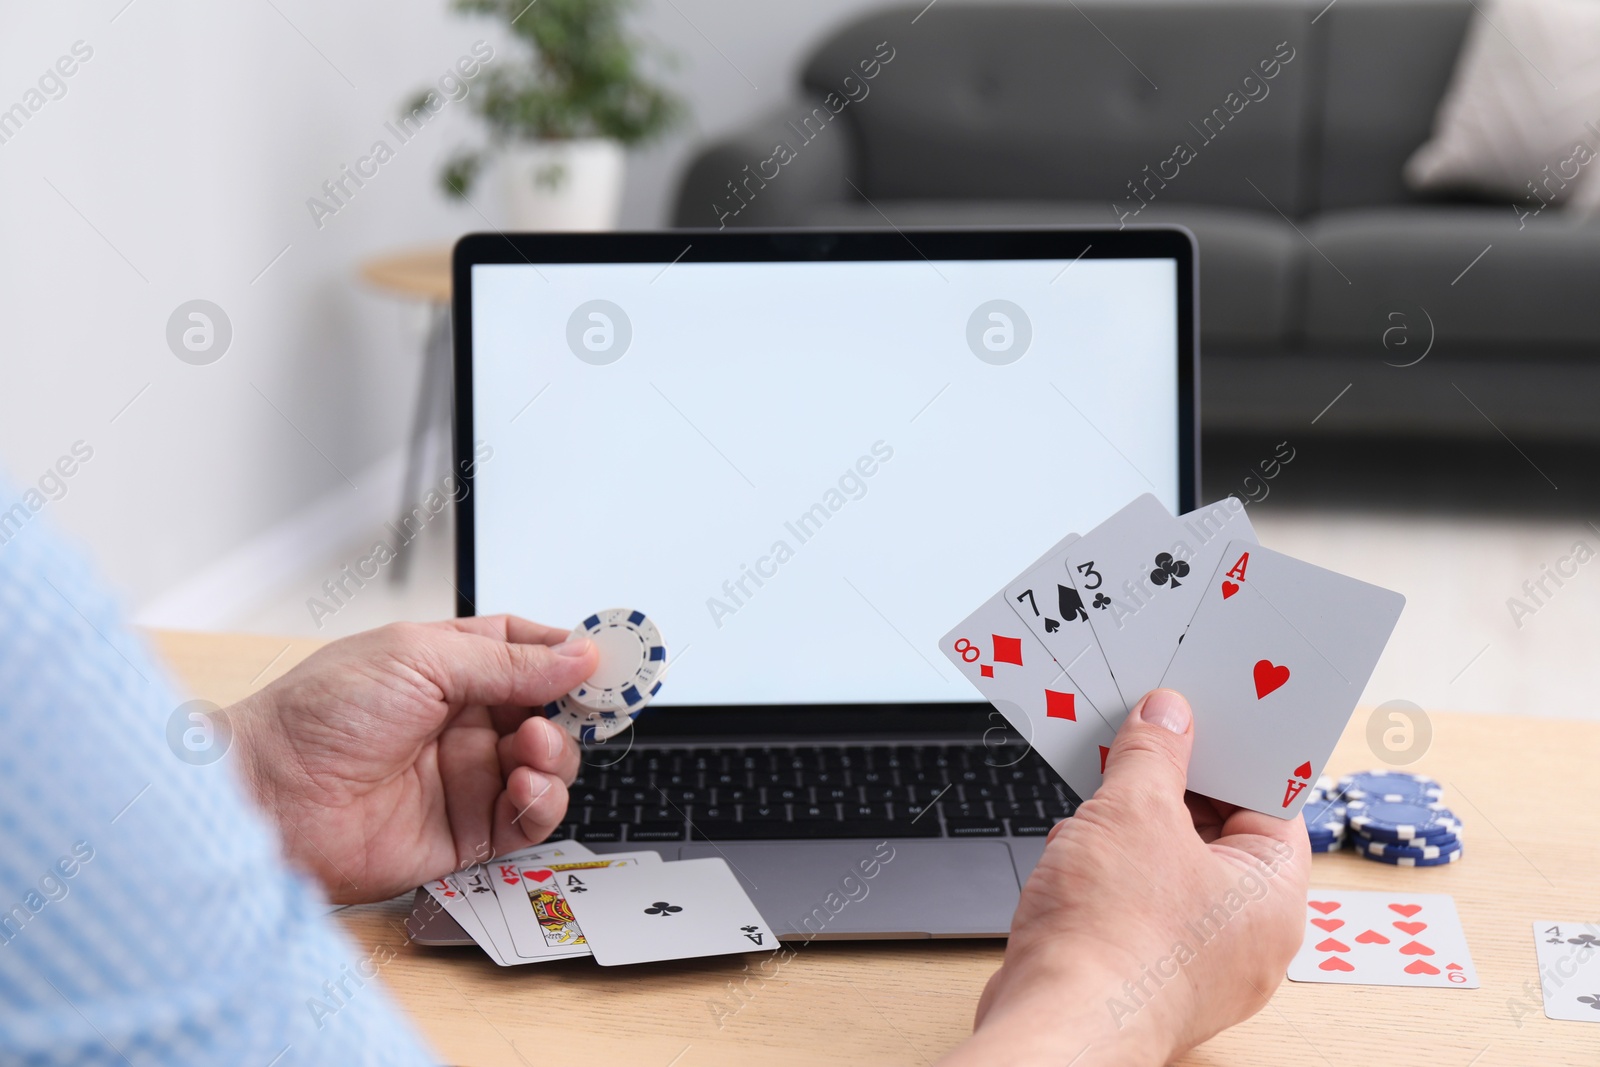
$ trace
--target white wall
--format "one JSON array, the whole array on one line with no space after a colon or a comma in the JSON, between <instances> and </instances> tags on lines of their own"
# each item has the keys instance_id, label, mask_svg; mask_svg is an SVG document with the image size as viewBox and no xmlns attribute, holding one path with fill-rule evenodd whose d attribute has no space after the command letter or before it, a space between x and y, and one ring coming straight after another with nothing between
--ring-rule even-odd
<instances>
[{"instance_id":1,"label":"white wall","mask_svg":"<svg viewBox=\"0 0 1600 1067\"><path fill-rule=\"evenodd\" d=\"M445 202L435 191L437 162L475 132L464 106L452 105L319 230L304 204L327 178L365 153L411 91L432 81L481 37L494 42L503 63L514 55L495 28L450 15L443 0L319 4L306 0L99 0L80 4L7 4L0 12L0 110L24 100L39 76L81 39L94 54L0 151L0 461L13 483L30 482L81 438L95 453L44 512L86 542L135 604L148 603L255 536L351 490L347 483L394 452L406 431L419 365L420 312L365 288L355 275L362 258L388 249L447 241L501 220L492 187L473 197L483 213ZM682 163L694 144L743 122L791 92L802 55L829 26L872 4L858 0L779 5L768 0L644 0L636 23L678 57L669 78L690 100L695 118L672 138L635 156L623 220L629 226L663 225ZM181 363L165 346L165 323L176 305L195 297L215 301L230 315L235 336L225 358L204 368Z\"/></svg>"}]
</instances>

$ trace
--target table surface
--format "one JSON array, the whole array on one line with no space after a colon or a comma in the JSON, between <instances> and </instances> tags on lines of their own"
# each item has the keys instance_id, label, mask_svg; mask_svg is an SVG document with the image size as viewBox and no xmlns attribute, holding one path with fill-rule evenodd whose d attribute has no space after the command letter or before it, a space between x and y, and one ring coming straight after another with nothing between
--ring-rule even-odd
<instances>
[{"instance_id":1,"label":"table surface","mask_svg":"<svg viewBox=\"0 0 1600 1067\"><path fill-rule=\"evenodd\" d=\"M361 276L370 284L393 293L437 303L449 303L451 296L451 264L452 246L438 246L384 255L364 261L361 266Z\"/></svg>"},{"instance_id":2,"label":"table surface","mask_svg":"<svg viewBox=\"0 0 1600 1067\"><path fill-rule=\"evenodd\" d=\"M410 896L400 900L345 909L340 919L365 952L385 946L395 954L380 973L391 991L447 1063L480 1067L533 1063L622 1063L644 1067L694 1067L705 1064L927 1065L966 1036L982 985L1001 960L1001 941L821 942L800 945L787 964L751 975L740 956L607 970L585 958L502 970L473 948L429 949L410 945L402 927ZM1600 1026L1547 1020L1540 1005L1531 924L1535 919L1600 920L1600 841L1595 834L1600 723L1437 713L1431 750L1411 768L1439 778L1466 825L1467 854L1459 864L1437 869L1398 869L1342 853L1314 857L1313 887L1450 893L1455 898L1483 986L1476 991L1283 983L1265 1010L1180 1060L1182 1064L1254 1067L1443 1064L1470 1067L1600 1063ZM196 696L226 705L284 672L320 645L314 640L160 632L152 637ZM1367 709L1361 709L1329 764L1340 772L1378 765L1364 739Z\"/></svg>"}]
</instances>

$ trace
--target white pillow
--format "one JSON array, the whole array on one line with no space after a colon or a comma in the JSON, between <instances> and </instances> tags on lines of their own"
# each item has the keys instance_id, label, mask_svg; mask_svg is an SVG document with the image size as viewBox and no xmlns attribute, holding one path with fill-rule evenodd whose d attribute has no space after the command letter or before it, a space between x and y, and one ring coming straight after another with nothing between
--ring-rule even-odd
<instances>
[{"instance_id":1,"label":"white pillow","mask_svg":"<svg viewBox=\"0 0 1600 1067\"><path fill-rule=\"evenodd\" d=\"M1451 82L1436 114L1433 135L1406 163L1403 174L1409 187L1421 191L1464 190L1511 198L1532 207L1574 199L1587 208L1600 199L1600 0L1478 0Z\"/></svg>"}]
</instances>

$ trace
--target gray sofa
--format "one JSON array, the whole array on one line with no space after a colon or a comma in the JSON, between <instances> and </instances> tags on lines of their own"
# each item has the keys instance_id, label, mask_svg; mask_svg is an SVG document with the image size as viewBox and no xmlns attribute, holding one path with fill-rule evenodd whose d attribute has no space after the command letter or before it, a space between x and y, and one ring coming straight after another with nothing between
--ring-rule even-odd
<instances>
[{"instance_id":1,"label":"gray sofa","mask_svg":"<svg viewBox=\"0 0 1600 1067\"><path fill-rule=\"evenodd\" d=\"M947 0L917 16L923 4L886 9L840 27L812 49L795 101L697 154L684 175L673 215L677 226L1185 225L1197 235L1200 251L1203 416L1208 431L1600 437L1600 230L1551 208L1526 218L1509 202L1416 196L1402 182L1402 164L1428 136L1474 8L1468 0L1340 0L1336 3L1082 0L1075 4L957 6ZM1348 384L1337 405L1311 422Z\"/></svg>"}]
</instances>

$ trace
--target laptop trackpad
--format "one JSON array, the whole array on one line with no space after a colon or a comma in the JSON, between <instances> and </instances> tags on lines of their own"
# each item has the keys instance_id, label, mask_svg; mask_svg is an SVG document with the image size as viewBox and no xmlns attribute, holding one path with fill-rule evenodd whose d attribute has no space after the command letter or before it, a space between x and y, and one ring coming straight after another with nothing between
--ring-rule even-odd
<instances>
[{"instance_id":1,"label":"laptop trackpad","mask_svg":"<svg viewBox=\"0 0 1600 1067\"><path fill-rule=\"evenodd\" d=\"M782 938L1006 936L1019 898L1019 881L1009 846L1003 841L937 841L751 842L683 845L680 858L725 857L768 923Z\"/></svg>"}]
</instances>

